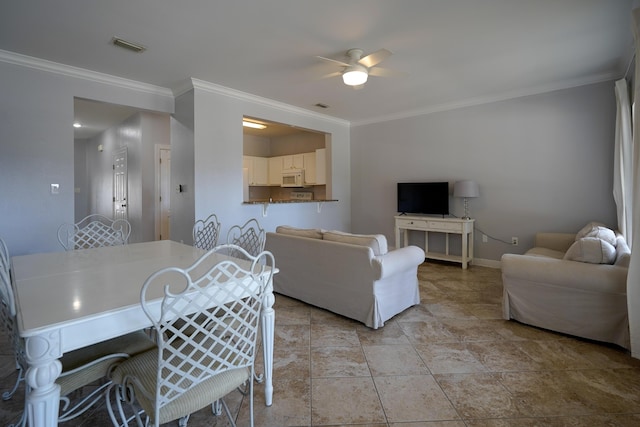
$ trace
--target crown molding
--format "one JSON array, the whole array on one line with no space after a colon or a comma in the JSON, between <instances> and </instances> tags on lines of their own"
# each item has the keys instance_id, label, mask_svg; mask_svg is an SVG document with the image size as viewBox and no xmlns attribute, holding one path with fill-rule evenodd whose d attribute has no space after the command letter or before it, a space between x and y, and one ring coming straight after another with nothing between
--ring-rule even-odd
<instances>
[{"instance_id":1,"label":"crown molding","mask_svg":"<svg viewBox=\"0 0 640 427\"><path fill-rule=\"evenodd\" d=\"M333 123L342 126L351 127L351 122L331 116L326 115L302 108L270 99L222 86L194 78L190 78L192 88L218 94L245 101L262 105L271 108L286 112L300 115ZM179 86L184 89L184 85Z\"/></svg>"},{"instance_id":2,"label":"crown molding","mask_svg":"<svg viewBox=\"0 0 640 427\"><path fill-rule=\"evenodd\" d=\"M8 51L0 50L0 62L3 62L44 71L67 76L120 87L163 96L169 96L173 97L173 92L167 88L118 77L112 75L84 69L24 55Z\"/></svg>"},{"instance_id":3,"label":"crown molding","mask_svg":"<svg viewBox=\"0 0 640 427\"><path fill-rule=\"evenodd\" d=\"M521 90L509 91L499 94L495 94L490 96L471 98L457 102L447 103L437 105L423 109L411 110L390 115L380 116L364 120L351 122L351 126L354 127L377 123L426 115L468 107L470 107L529 96L541 94L583 86L616 80L623 77L620 73L605 73L584 78L570 79L558 83L533 87Z\"/></svg>"}]
</instances>

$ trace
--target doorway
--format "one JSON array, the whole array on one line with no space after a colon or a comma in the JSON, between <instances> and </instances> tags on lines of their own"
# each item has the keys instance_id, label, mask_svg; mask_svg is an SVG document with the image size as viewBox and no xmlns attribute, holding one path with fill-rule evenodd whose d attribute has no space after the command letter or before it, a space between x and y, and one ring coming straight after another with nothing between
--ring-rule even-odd
<instances>
[{"instance_id":1,"label":"doorway","mask_svg":"<svg viewBox=\"0 0 640 427\"><path fill-rule=\"evenodd\" d=\"M156 169L155 173L156 177L156 209L156 240L166 240L170 239L170 219L171 215L170 206L170 197L171 193L170 188L171 154L170 145L155 145L156 157L155 161Z\"/></svg>"}]
</instances>

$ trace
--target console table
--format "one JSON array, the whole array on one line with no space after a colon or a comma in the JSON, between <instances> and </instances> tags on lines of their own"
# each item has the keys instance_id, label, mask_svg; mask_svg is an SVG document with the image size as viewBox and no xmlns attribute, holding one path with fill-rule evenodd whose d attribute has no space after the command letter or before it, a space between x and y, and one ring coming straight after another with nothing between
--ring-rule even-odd
<instances>
[{"instance_id":1,"label":"console table","mask_svg":"<svg viewBox=\"0 0 640 427\"><path fill-rule=\"evenodd\" d=\"M442 218L414 215L416 216L399 215L395 217L395 240L396 248L408 245L408 230L424 231L425 235L425 258L432 259L442 260L461 263L464 270L473 259L474 229L474 219ZM429 252L428 243L429 232L445 233L446 237L446 243L445 253L433 252ZM461 256L449 254L449 234L460 234L462 242Z\"/></svg>"}]
</instances>

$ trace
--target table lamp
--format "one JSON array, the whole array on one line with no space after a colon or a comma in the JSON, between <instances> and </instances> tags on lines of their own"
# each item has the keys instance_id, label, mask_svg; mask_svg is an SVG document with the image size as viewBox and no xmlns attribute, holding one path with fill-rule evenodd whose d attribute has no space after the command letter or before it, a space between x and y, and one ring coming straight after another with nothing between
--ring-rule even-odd
<instances>
[{"instance_id":1,"label":"table lamp","mask_svg":"<svg viewBox=\"0 0 640 427\"><path fill-rule=\"evenodd\" d=\"M472 198L479 197L479 188L476 182L469 180L463 180L459 181L456 181L454 185L454 190L453 197L460 197L464 198L464 217L461 219L470 219L468 212L468 198Z\"/></svg>"}]
</instances>

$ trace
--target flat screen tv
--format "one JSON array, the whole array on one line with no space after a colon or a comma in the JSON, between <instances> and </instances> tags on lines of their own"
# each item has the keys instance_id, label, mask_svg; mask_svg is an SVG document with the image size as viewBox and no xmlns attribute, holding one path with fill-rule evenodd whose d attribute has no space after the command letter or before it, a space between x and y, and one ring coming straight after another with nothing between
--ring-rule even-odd
<instances>
[{"instance_id":1,"label":"flat screen tv","mask_svg":"<svg viewBox=\"0 0 640 427\"><path fill-rule=\"evenodd\" d=\"M418 182L414 183L397 183L397 211L402 214L423 214L440 215L444 216L449 214L449 186L448 182Z\"/></svg>"}]
</instances>

